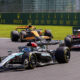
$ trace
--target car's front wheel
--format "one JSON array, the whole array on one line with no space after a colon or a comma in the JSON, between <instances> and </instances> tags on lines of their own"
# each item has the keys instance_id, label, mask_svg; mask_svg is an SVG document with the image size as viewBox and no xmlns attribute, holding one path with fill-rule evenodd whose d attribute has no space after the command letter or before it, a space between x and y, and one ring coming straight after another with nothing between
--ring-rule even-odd
<instances>
[{"instance_id":1,"label":"car's front wheel","mask_svg":"<svg viewBox=\"0 0 80 80\"><path fill-rule=\"evenodd\" d=\"M27 58L23 60L25 61L23 63L24 69L27 69L28 68L28 64L29 62Z\"/></svg>"},{"instance_id":2,"label":"car's front wheel","mask_svg":"<svg viewBox=\"0 0 80 80\"><path fill-rule=\"evenodd\" d=\"M70 51L68 47L59 47L56 51L55 55L56 59L58 62L59 63L68 63L70 59Z\"/></svg>"},{"instance_id":3,"label":"car's front wheel","mask_svg":"<svg viewBox=\"0 0 80 80\"><path fill-rule=\"evenodd\" d=\"M31 54L33 55L29 56L29 67L30 69L34 69L35 68L37 64L37 60L35 55Z\"/></svg>"}]
</instances>

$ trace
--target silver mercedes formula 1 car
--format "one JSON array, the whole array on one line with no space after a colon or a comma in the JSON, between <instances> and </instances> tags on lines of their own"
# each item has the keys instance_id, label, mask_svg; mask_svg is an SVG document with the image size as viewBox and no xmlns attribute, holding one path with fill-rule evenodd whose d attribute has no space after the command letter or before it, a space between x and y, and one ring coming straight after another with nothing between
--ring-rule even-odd
<instances>
[{"instance_id":1,"label":"silver mercedes formula 1 car","mask_svg":"<svg viewBox=\"0 0 80 80\"><path fill-rule=\"evenodd\" d=\"M29 42L28 44L27 42L27 45L19 47L19 51L15 53L13 53L10 51L9 50L9 55L1 57L0 58L0 70L7 69L14 67L15 64L19 64L19 65L23 66L23 69L28 69L28 68L32 69L38 66L50 64L57 63L55 62L62 63L68 63L70 59L70 51L68 47L60 47L55 50L49 50L47 46L49 45L53 45L56 43L51 44L53 43L46 44L48 43L40 42L36 42L38 43L33 42Z\"/></svg>"}]
</instances>

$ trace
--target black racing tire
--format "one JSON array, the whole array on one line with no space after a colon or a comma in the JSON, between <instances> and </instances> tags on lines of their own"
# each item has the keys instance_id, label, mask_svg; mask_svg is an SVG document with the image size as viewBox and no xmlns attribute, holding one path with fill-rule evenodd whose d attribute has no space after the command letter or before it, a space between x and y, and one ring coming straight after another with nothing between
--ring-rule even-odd
<instances>
[{"instance_id":1,"label":"black racing tire","mask_svg":"<svg viewBox=\"0 0 80 80\"><path fill-rule=\"evenodd\" d=\"M29 58L27 53L25 51L24 54L22 56L22 64L24 67L24 69L28 69L29 65Z\"/></svg>"},{"instance_id":2,"label":"black racing tire","mask_svg":"<svg viewBox=\"0 0 80 80\"><path fill-rule=\"evenodd\" d=\"M71 38L71 35L67 35L67 37Z\"/></svg>"},{"instance_id":3,"label":"black racing tire","mask_svg":"<svg viewBox=\"0 0 80 80\"><path fill-rule=\"evenodd\" d=\"M17 31L12 31L11 34L11 40L14 41L18 41L19 37L19 32Z\"/></svg>"},{"instance_id":4,"label":"black racing tire","mask_svg":"<svg viewBox=\"0 0 80 80\"><path fill-rule=\"evenodd\" d=\"M70 59L70 51L68 47L60 47L58 48L57 49L55 55L55 57L58 63L68 63Z\"/></svg>"},{"instance_id":5,"label":"black racing tire","mask_svg":"<svg viewBox=\"0 0 80 80\"><path fill-rule=\"evenodd\" d=\"M45 40L47 41L51 41L51 40L53 37L52 33L48 30L45 30L44 35L45 36L49 36L51 38L47 39Z\"/></svg>"},{"instance_id":6,"label":"black racing tire","mask_svg":"<svg viewBox=\"0 0 80 80\"><path fill-rule=\"evenodd\" d=\"M64 41L66 46L71 47L72 45L72 38L70 37L66 37Z\"/></svg>"},{"instance_id":7,"label":"black racing tire","mask_svg":"<svg viewBox=\"0 0 80 80\"><path fill-rule=\"evenodd\" d=\"M21 31L20 34L20 41L23 42L24 41L24 37L25 39L27 34L25 31Z\"/></svg>"},{"instance_id":8,"label":"black racing tire","mask_svg":"<svg viewBox=\"0 0 80 80\"><path fill-rule=\"evenodd\" d=\"M37 59L35 55L36 54L31 54L33 55L29 56L29 67L30 69L34 69L37 65Z\"/></svg>"},{"instance_id":9,"label":"black racing tire","mask_svg":"<svg viewBox=\"0 0 80 80\"><path fill-rule=\"evenodd\" d=\"M0 56L0 58L0 63L2 60Z\"/></svg>"},{"instance_id":10,"label":"black racing tire","mask_svg":"<svg viewBox=\"0 0 80 80\"><path fill-rule=\"evenodd\" d=\"M24 67L24 69L34 69L35 68L37 64L37 60L35 55L33 54L31 55L25 52L22 56L22 63Z\"/></svg>"},{"instance_id":11,"label":"black racing tire","mask_svg":"<svg viewBox=\"0 0 80 80\"><path fill-rule=\"evenodd\" d=\"M28 69L29 65L27 64L29 63L28 58L25 58L23 63L24 69Z\"/></svg>"}]
</instances>

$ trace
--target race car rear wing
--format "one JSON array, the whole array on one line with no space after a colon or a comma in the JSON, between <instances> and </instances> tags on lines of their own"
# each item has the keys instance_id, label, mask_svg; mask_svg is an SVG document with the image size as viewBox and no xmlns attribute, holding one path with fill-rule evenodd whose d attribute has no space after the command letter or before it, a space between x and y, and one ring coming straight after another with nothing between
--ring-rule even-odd
<instances>
[{"instance_id":1,"label":"race car rear wing","mask_svg":"<svg viewBox=\"0 0 80 80\"><path fill-rule=\"evenodd\" d=\"M25 29L29 27L27 26L19 26L15 28L17 29L15 30L20 29Z\"/></svg>"}]
</instances>

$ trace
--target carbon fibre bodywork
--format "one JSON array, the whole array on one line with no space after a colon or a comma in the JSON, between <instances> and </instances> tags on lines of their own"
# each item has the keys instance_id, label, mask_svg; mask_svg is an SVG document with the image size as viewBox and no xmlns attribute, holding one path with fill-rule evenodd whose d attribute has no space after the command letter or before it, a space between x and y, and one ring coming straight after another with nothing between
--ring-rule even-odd
<instances>
[{"instance_id":1,"label":"carbon fibre bodywork","mask_svg":"<svg viewBox=\"0 0 80 80\"><path fill-rule=\"evenodd\" d=\"M64 41L66 46L70 47L71 49L80 48L80 27L73 27L73 34L72 35L68 35L65 39Z\"/></svg>"},{"instance_id":2,"label":"carbon fibre bodywork","mask_svg":"<svg viewBox=\"0 0 80 80\"><path fill-rule=\"evenodd\" d=\"M51 40L53 38L52 33L48 30L42 31L41 29L37 29L33 28L34 29L29 29L28 26L19 26L21 27L17 27L16 30L12 31L11 32L11 40L14 41L38 41L42 39L47 39L45 40L50 39Z\"/></svg>"},{"instance_id":3,"label":"carbon fibre bodywork","mask_svg":"<svg viewBox=\"0 0 80 80\"><path fill-rule=\"evenodd\" d=\"M43 66L44 65L56 63L56 62L61 63L68 63L70 59L70 50L66 47L60 47L55 50L50 50L46 47L43 46L47 46L52 44L50 44L49 43L47 44L43 45L45 44L43 43L42 42L40 46L39 43L40 45L40 42L39 42L37 47L25 46L19 47L19 52L15 53L12 53L7 56L0 57L1 62L0 63L0 69L3 69L11 67L11 65L18 64L22 65L24 69L31 68L33 69L34 68L37 66ZM53 44L51 45L53 45L56 43Z\"/></svg>"}]
</instances>

